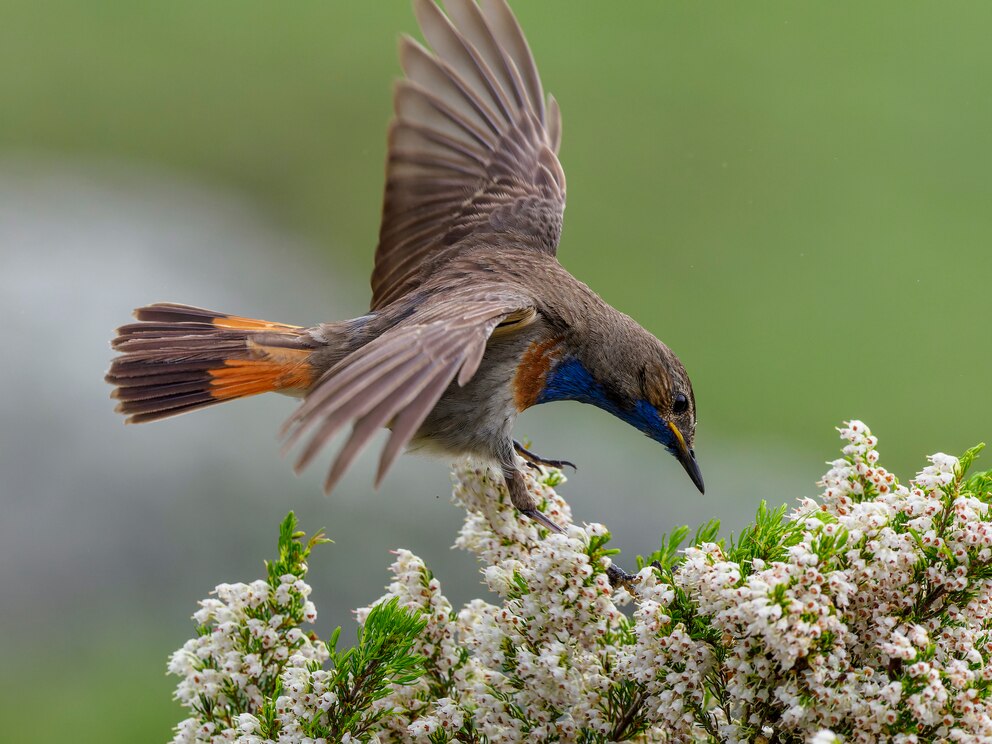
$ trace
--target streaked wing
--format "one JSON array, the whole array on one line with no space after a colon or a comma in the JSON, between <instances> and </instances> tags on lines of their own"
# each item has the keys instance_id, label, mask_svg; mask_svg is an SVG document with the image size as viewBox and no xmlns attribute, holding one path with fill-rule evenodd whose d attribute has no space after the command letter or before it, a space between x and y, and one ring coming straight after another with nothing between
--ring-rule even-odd
<instances>
[{"instance_id":1,"label":"streaked wing","mask_svg":"<svg viewBox=\"0 0 992 744\"><path fill-rule=\"evenodd\" d=\"M417 285L420 265L446 251L472 233L511 233L516 239L553 255L559 240L565 203L565 177L557 157L561 131L560 111L552 96L546 102L538 73L526 41L505 0L446 0L447 17L432 0L414 0L415 13L433 53L406 36L401 40L400 59L407 78L398 83L394 97L395 117L390 130L383 215L372 280L372 310L385 306Z\"/></svg>"},{"instance_id":2,"label":"streaked wing","mask_svg":"<svg viewBox=\"0 0 992 744\"><path fill-rule=\"evenodd\" d=\"M340 451L325 481L325 491L331 490L352 462L382 426L393 429L381 456L376 482L377 486L393 462L412 438L453 379L464 386L476 372L490 335L498 325L524 324L535 316L529 300L504 292L487 292L481 289L474 300L456 296L426 303L412 316L347 357L324 375L286 424L287 449L309 432L310 436L296 463L297 472L307 466L316 454L348 423L354 423L351 436Z\"/></svg>"}]
</instances>

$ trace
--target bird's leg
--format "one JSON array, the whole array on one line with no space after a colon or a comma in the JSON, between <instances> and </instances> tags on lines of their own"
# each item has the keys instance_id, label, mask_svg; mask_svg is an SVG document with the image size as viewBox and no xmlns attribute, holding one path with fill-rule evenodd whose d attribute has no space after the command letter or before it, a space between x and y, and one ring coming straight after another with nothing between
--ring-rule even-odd
<instances>
[{"instance_id":1,"label":"bird's leg","mask_svg":"<svg viewBox=\"0 0 992 744\"><path fill-rule=\"evenodd\" d=\"M534 498L527 489L523 474L519 470L503 468L504 479L510 495L511 504L523 514L553 532L564 533L564 530L550 519L537 508L537 504Z\"/></svg>"},{"instance_id":2,"label":"bird's leg","mask_svg":"<svg viewBox=\"0 0 992 744\"><path fill-rule=\"evenodd\" d=\"M537 469L543 466L558 469L568 466L577 471L577 466L572 462L565 460L554 460L541 457L530 451L519 442L514 440L513 445L516 452L519 456L525 460L530 467Z\"/></svg>"},{"instance_id":3,"label":"bird's leg","mask_svg":"<svg viewBox=\"0 0 992 744\"><path fill-rule=\"evenodd\" d=\"M563 529L540 511L534 498L527 489L525 480L522 473L518 470L504 467L503 472L505 482L508 489L512 505L526 516L553 532L564 533ZM623 586L634 594L633 583L637 577L632 574L628 574L615 564L611 564L606 572L612 588Z\"/></svg>"}]
</instances>

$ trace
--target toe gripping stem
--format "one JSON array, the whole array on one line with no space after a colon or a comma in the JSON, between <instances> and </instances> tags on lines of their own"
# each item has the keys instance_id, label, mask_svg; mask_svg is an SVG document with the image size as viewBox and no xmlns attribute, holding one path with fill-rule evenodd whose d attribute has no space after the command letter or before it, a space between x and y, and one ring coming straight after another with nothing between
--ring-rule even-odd
<instances>
[{"instance_id":1,"label":"toe gripping stem","mask_svg":"<svg viewBox=\"0 0 992 744\"><path fill-rule=\"evenodd\" d=\"M532 469L539 469L543 467L558 469L560 470L567 466L577 471L577 466L572 462L565 460L557 460L544 458L532 452L526 448L519 442L514 440L513 445L516 452Z\"/></svg>"},{"instance_id":2,"label":"toe gripping stem","mask_svg":"<svg viewBox=\"0 0 992 744\"><path fill-rule=\"evenodd\" d=\"M615 564L611 564L606 572L611 585L615 589L622 586L628 589L631 593L635 593L632 586L637 578L636 575L627 573Z\"/></svg>"},{"instance_id":3,"label":"toe gripping stem","mask_svg":"<svg viewBox=\"0 0 992 744\"><path fill-rule=\"evenodd\" d=\"M503 472L505 480L513 505L519 512L552 532L562 534L566 531L538 509L534 497L528 492L525 480L519 471L507 469ZM607 575L611 585L615 588L623 586L633 593L633 583L637 577L624 571L617 565L611 564L607 571Z\"/></svg>"},{"instance_id":4,"label":"toe gripping stem","mask_svg":"<svg viewBox=\"0 0 992 744\"><path fill-rule=\"evenodd\" d=\"M537 502L533 495L529 493L525 479L521 471L514 469L504 469L504 478L513 506L522 514L555 533L564 533L564 529L539 510Z\"/></svg>"},{"instance_id":5,"label":"toe gripping stem","mask_svg":"<svg viewBox=\"0 0 992 744\"><path fill-rule=\"evenodd\" d=\"M526 509L520 510L522 514L555 533L564 534L565 530L553 521L542 512L535 508L533 509Z\"/></svg>"}]
</instances>

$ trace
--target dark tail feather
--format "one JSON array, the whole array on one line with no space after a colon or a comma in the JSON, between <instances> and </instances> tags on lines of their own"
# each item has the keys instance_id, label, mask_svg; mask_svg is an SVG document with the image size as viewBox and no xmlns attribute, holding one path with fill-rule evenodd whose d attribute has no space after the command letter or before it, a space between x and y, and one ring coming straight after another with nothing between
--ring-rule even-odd
<instances>
[{"instance_id":1,"label":"dark tail feather","mask_svg":"<svg viewBox=\"0 0 992 744\"><path fill-rule=\"evenodd\" d=\"M134 313L139 322L120 327L111 346L121 354L115 358L105 379L116 387L111 396L120 401L116 410L127 416L127 423L141 423L165 418L237 398L271 391L294 392L308 389L316 376L309 359L315 344L304 328L218 313L189 306L162 303L141 308Z\"/></svg>"}]
</instances>

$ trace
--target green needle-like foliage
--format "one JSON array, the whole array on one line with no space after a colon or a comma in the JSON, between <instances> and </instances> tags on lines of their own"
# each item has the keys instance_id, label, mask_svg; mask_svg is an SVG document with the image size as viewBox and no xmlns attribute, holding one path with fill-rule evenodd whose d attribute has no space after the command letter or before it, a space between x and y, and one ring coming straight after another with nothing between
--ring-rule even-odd
<instances>
[{"instance_id":1,"label":"green needle-like foliage","mask_svg":"<svg viewBox=\"0 0 992 744\"><path fill-rule=\"evenodd\" d=\"M661 539L657 550L637 561L639 573L622 587L612 585L610 534L601 524L576 525L556 488L566 482L558 470L528 476L533 497L567 531L553 535L513 510L498 474L465 465L456 472L455 501L467 510L456 545L477 555L496 604L478 598L457 611L442 592L441 583L417 555L398 549L387 594L359 611L359 637L354 647L338 650L339 628L326 643L299 627L317 619L305 578L311 551L324 537L305 538L291 513L281 525L278 559L267 563L267 578L247 584L222 584L196 613L197 635L172 657L169 671L182 677L175 694L191 715L179 725L174 741L253 744L377 741L482 744L502 742L573 742L577 744L760 741L790 744L891 741L992 742L992 472L969 473L981 445L956 458L939 453L905 486L878 464L877 442L862 422L852 421L839 431L846 445L821 482L822 494L791 509L759 504L754 522L735 537L721 539L716 520L694 531L682 526ZM618 609L633 602L632 614Z\"/></svg>"}]
</instances>

